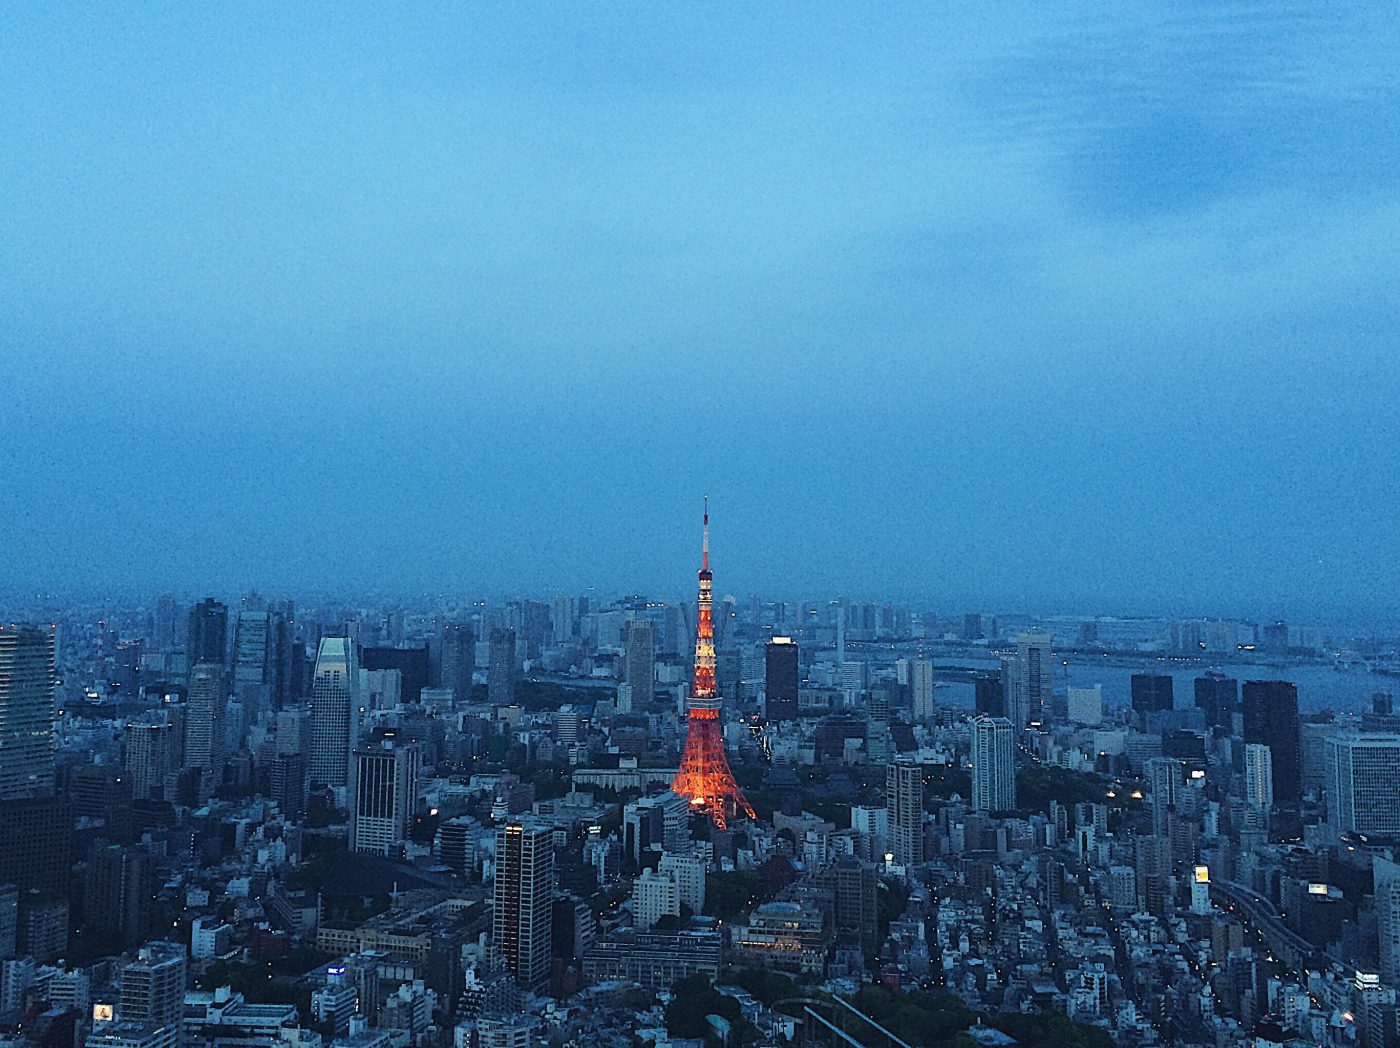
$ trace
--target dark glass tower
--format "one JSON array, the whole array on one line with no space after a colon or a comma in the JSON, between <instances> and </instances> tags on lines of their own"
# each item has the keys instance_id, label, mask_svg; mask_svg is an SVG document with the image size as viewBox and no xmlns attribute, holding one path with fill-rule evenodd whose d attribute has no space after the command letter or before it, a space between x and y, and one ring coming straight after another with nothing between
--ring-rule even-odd
<instances>
[{"instance_id":1,"label":"dark glass tower","mask_svg":"<svg viewBox=\"0 0 1400 1048\"><path fill-rule=\"evenodd\" d=\"M1298 803L1301 799L1301 761L1300 720L1296 685L1286 681L1245 681L1242 691L1242 702L1244 741L1269 746L1272 765L1274 799L1279 804Z\"/></svg>"},{"instance_id":2,"label":"dark glass tower","mask_svg":"<svg viewBox=\"0 0 1400 1048\"><path fill-rule=\"evenodd\" d=\"M765 647L765 715L769 721L795 720L798 716L799 652L797 643L789 638L783 637L770 640Z\"/></svg>"}]
</instances>

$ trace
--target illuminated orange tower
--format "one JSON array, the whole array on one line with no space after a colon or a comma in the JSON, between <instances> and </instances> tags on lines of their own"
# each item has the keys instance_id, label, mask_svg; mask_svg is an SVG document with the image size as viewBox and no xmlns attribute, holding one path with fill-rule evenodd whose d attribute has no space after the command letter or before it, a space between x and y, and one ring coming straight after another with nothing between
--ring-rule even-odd
<instances>
[{"instance_id":1,"label":"illuminated orange tower","mask_svg":"<svg viewBox=\"0 0 1400 1048\"><path fill-rule=\"evenodd\" d=\"M716 689L715 658L712 612L712 574L709 567L708 500L706 496L704 516L701 568L699 572L697 631L692 690L688 705L686 742L680 767L672 783L672 791L689 799L693 810L705 811L720 829L741 812L753 819L755 813L734 779L724 750L720 712L722 701Z\"/></svg>"}]
</instances>

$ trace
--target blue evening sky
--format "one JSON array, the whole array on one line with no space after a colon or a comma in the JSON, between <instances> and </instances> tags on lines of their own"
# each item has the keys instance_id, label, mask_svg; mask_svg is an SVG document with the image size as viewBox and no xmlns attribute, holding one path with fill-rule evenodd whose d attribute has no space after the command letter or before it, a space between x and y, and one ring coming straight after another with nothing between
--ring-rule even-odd
<instances>
[{"instance_id":1,"label":"blue evening sky","mask_svg":"<svg viewBox=\"0 0 1400 1048\"><path fill-rule=\"evenodd\" d=\"M683 593L694 581L700 494L712 494L718 590L743 594L913 596L954 607L1273 613L1400 606L1400 424L1400 16L1395 5L1177 3L943 4L8 5L0 26L0 584L57 588L441 588L499 594L597 587Z\"/></svg>"}]
</instances>

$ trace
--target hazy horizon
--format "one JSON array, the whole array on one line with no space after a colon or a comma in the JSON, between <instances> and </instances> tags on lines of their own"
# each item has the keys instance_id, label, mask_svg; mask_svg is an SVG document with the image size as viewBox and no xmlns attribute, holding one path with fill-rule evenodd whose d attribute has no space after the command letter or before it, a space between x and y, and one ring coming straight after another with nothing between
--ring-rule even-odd
<instances>
[{"instance_id":1,"label":"hazy horizon","mask_svg":"<svg viewBox=\"0 0 1400 1048\"><path fill-rule=\"evenodd\" d=\"M0 236L0 587L15 592L443 591L551 594L598 584L683 596L695 578L701 495L712 495L717 592L871 594L951 605L1310 617L1314 608L1394 620L1400 610L1395 503L1400 297L1400 94L1392 70L1400 22L1388 11L1321 13L1308 4L1200 6L1154 14L1095 4L1064 11L1011 7L743 10L626 6L418 10L413 18L358 6L238 9L37 7L10 11L0 45L0 83L11 103L0 164L7 200Z\"/></svg>"}]
</instances>

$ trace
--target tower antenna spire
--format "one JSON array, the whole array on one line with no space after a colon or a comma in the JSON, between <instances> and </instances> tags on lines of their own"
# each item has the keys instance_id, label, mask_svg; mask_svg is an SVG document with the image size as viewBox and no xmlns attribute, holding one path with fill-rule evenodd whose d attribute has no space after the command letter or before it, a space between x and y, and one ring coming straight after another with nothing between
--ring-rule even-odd
<instances>
[{"instance_id":1,"label":"tower antenna spire","mask_svg":"<svg viewBox=\"0 0 1400 1048\"><path fill-rule=\"evenodd\" d=\"M709 545L708 522L708 497L707 493L704 497L703 527L702 536L702 570L708 570L709 566Z\"/></svg>"}]
</instances>

